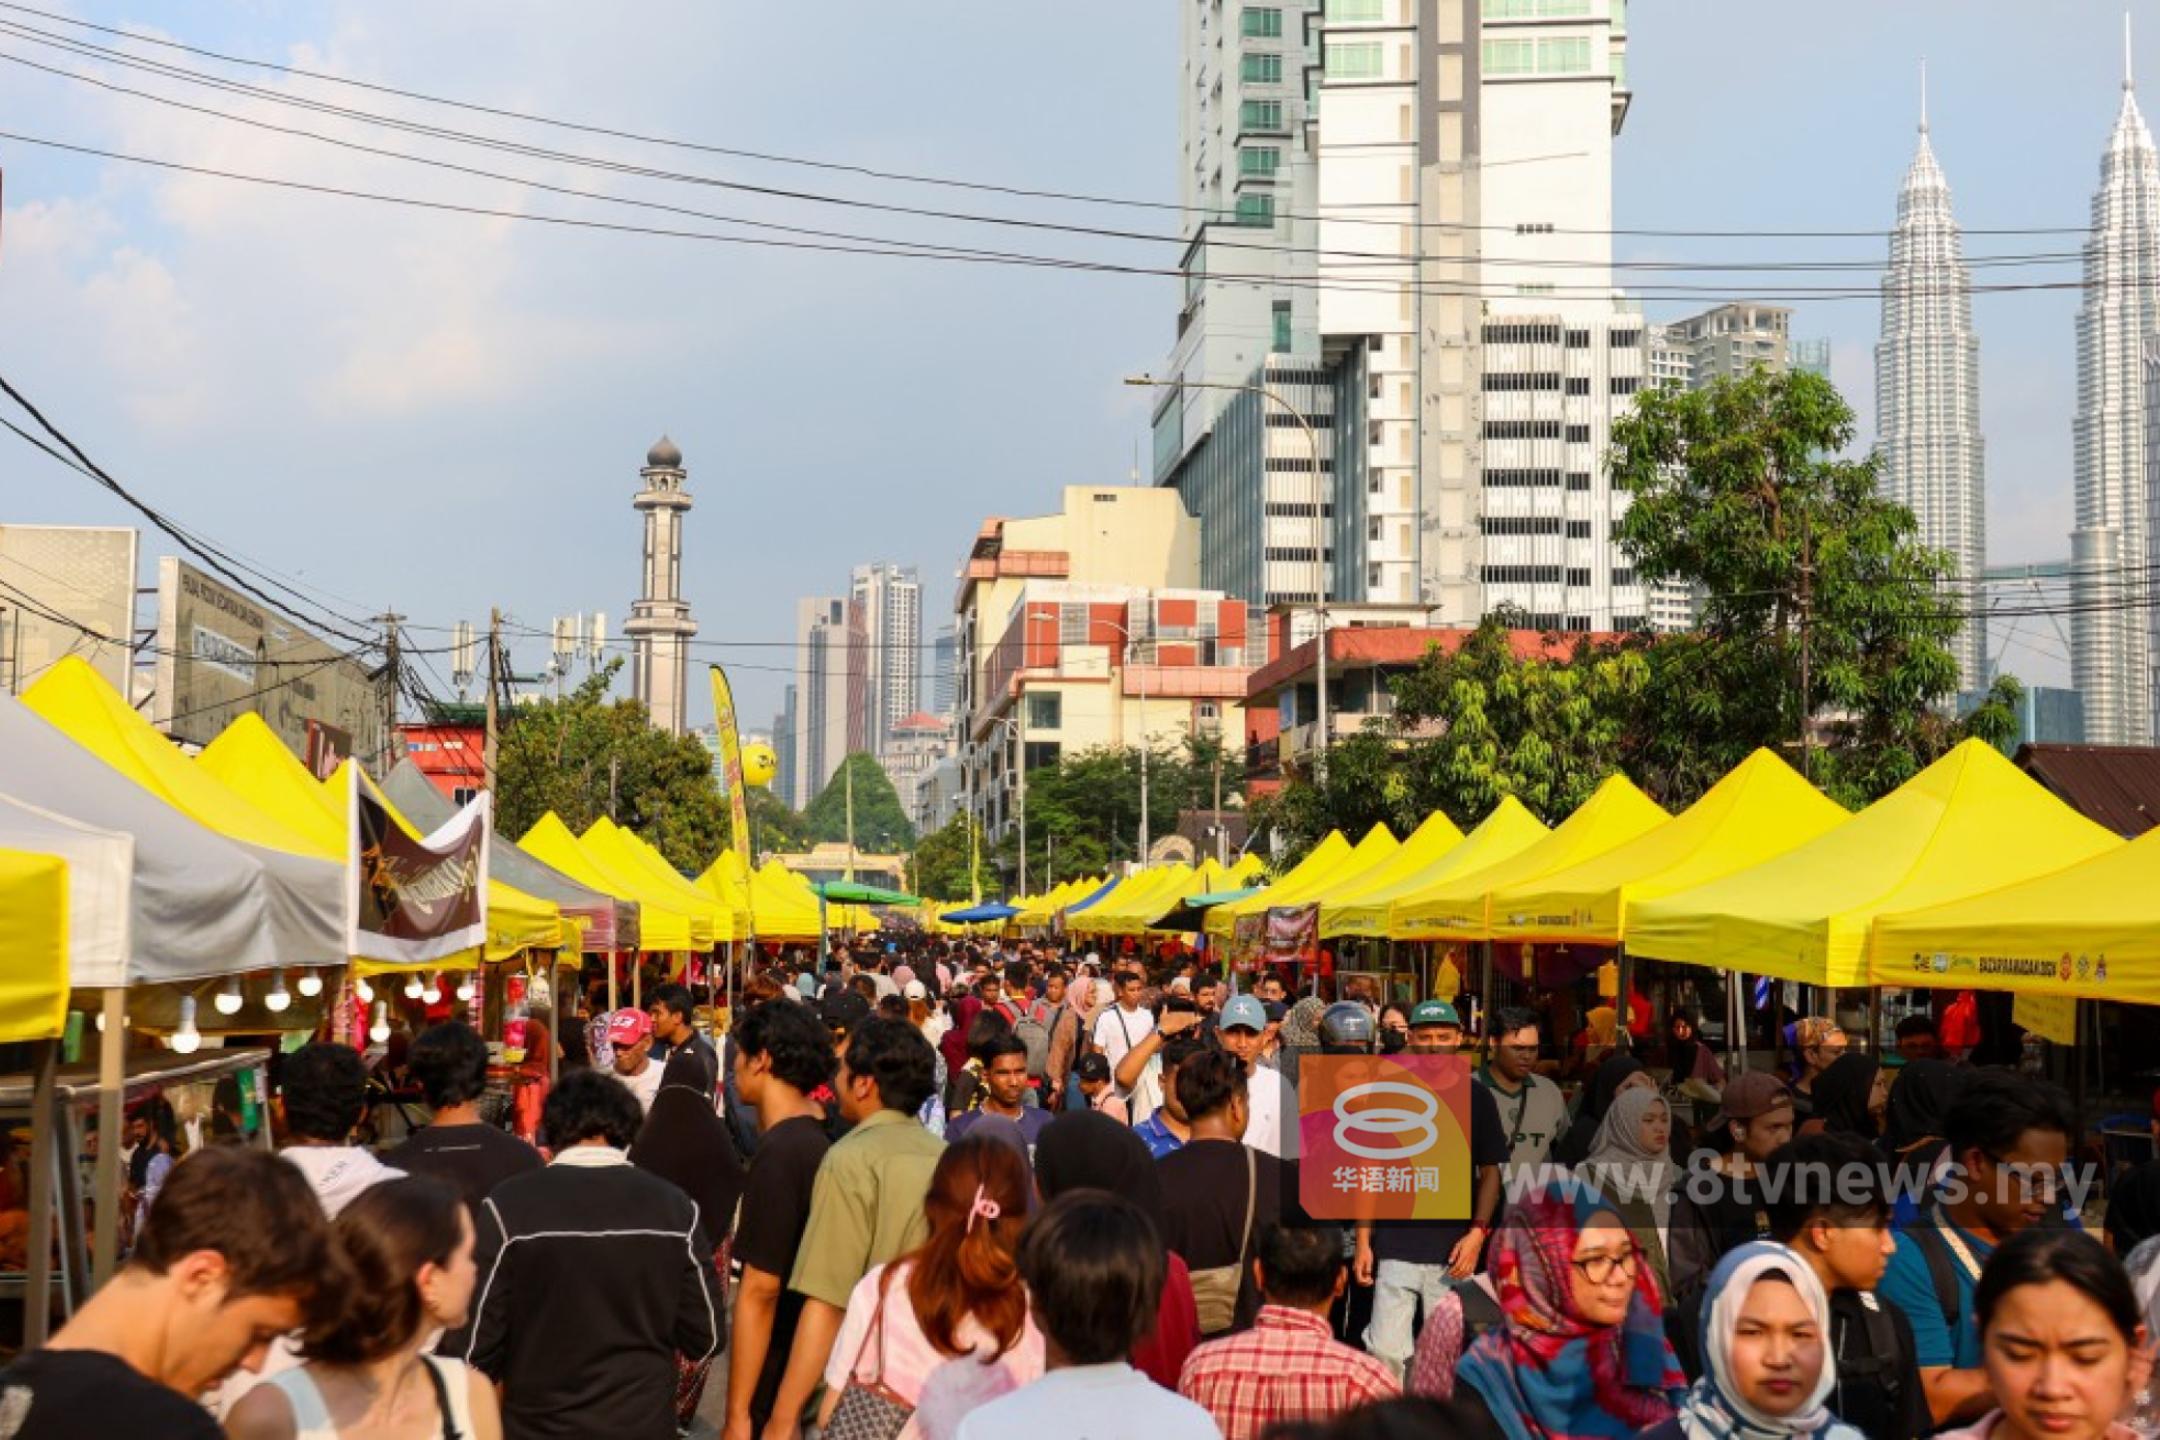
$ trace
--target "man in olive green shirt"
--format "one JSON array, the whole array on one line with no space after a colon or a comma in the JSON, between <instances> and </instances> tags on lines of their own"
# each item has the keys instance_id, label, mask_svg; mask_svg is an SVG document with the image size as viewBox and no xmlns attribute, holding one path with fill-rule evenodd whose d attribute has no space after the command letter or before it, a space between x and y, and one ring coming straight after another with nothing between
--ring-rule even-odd
<instances>
[{"instance_id":1,"label":"man in olive green shirt","mask_svg":"<svg viewBox=\"0 0 2160 1440\"><path fill-rule=\"evenodd\" d=\"M795 1440L806 1407L824 1371L854 1287L870 1269L916 1248L928 1237L923 1203L944 1145L914 1118L935 1088L935 1055L919 1031L906 1022L876 1018L861 1023L849 1037L835 1083L843 1116L853 1126L820 1163L789 1289L803 1296L803 1308L764 1440Z\"/></svg>"}]
</instances>

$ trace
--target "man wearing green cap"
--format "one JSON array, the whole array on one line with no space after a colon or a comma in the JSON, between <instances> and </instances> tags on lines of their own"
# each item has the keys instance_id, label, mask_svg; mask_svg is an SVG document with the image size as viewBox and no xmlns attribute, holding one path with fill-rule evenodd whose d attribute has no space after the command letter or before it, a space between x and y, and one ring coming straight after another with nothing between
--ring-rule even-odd
<instances>
[{"instance_id":1,"label":"man wearing green cap","mask_svg":"<svg viewBox=\"0 0 2160 1440\"><path fill-rule=\"evenodd\" d=\"M1472 1167L1472 1209L1470 1221L1405 1221L1358 1224L1354 1266L1358 1283L1376 1285L1372 1317L1364 1336L1365 1349L1402 1376L1412 1355L1415 1330L1421 1311L1427 1318L1446 1290L1474 1273L1502 1199L1502 1169L1511 1153L1497 1105L1489 1089L1471 1081L1466 1066L1457 1081L1468 1093ZM1410 1014L1408 1055L1452 1055L1461 1042L1461 1022L1452 1004L1431 998L1417 1005ZM1457 1097L1442 1093L1443 1103Z\"/></svg>"}]
</instances>

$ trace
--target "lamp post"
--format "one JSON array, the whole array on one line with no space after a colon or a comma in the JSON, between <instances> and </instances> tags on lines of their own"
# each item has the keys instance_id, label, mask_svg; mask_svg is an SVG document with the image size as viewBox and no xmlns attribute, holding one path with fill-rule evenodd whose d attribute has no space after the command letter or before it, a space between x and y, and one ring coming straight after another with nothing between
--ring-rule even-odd
<instances>
[{"instance_id":1,"label":"lamp post","mask_svg":"<svg viewBox=\"0 0 2160 1440\"><path fill-rule=\"evenodd\" d=\"M1267 386L1248 383L1163 379L1143 375L1124 378L1124 385L1143 388L1204 389L1251 394L1276 405L1295 419L1307 438L1313 483L1314 519L1320 534L1314 548L1314 589L1318 674L1317 701L1317 744L1314 761L1315 780L1325 783L1329 723L1327 690L1328 648L1328 580L1325 560L1327 527L1322 522L1327 508L1317 431L1305 413Z\"/></svg>"}]
</instances>

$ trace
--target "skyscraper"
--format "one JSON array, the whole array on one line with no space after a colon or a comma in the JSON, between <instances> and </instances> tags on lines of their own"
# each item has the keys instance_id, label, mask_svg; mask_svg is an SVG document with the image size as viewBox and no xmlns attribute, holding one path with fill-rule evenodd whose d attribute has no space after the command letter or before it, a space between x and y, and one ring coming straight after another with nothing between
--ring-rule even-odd
<instances>
[{"instance_id":1,"label":"skyscraper","mask_svg":"<svg viewBox=\"0 0 2160 1440\"><path fill-rule=\"evenodd\" d=\"M2154 737L2151 608L2135 602L2146 586L2135 581L2154 560L2148 514L2151 493L2146 466L2144 346L2160 322L2160 158L2135 100L2126 21L2124 82L2120 110L2101 168L2084 255L2083 303L2077 319L2078 409L2074 425L2077 528L2072 532L2073 680L2083 699L2086 740L2098 744L2147 744Z\"/></svg>"},{"instance_id":2,"label":"skyscraper","mask_svg":"<svg viewBox=\"0 0 2160 1440\"><path fill-rule=\"evenodd\" d=\"M921 588L915 568L881 563L855 567L851 577L851 597L860 614L864 634L868 749L881 758L887 750L895 725L921 710Z\"/></svg>"},{"instance_id":3,"label":"skyscraper","mask_svg":"<svg viewBox=\"0 0 2160 1440\"><path fill-rule=\"evenodd\" d=\"M1883 285L1881 337L1876 348L1876 405L1882 493L1914 513L1921 543L1949 554L1956 579L1944 602L1969 616L1951 648L1959 663L1960 690L1979 690L1988 684L1988 652L1979 589L1986 562L1984 459L1979 417L1978 344L1971 322L1970 282L1948 186L1930 144L1924 72L1918 147L1902 184Z\"/></svg>"},{"instance_id":4,"label":"skyscraper","mask_svg":"<svg viewBox=\"0 0 2160 1440\"><path fill-rule=\"evenodd\" d=\"M858 740L861 728L855 705L863 691L860 631L851 621L852 602L837 596L800 599L797 612L794 684L788 688L792 707L788 752L792 785L784 798L792 808L803 809L820 792Z\"/></svg>"},{"instance_id":5,"label":"skyscraper","mask_svg":"<svg viewBox=\"0 0 2160 1440\"><path fill-rule=\"evenodd\" d=\"M687 602L680 597L683 518L691 507L681 450L665 435L649 451L634 505L644 516L643 590L623 631L633 641L632 695L646 706L653 726L679 736L686 728L688 641L698 632Z\"/></svg>"}]
</instances>

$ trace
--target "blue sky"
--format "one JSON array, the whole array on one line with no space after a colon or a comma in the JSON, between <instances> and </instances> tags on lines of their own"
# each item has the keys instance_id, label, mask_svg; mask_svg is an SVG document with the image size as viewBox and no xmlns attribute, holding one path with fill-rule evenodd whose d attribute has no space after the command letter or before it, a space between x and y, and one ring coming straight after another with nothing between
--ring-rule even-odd
<instances>
[{"instance_id":1,"label":"blue sky","mask_svg":"<svg viewBox=\"0 0 2160 1440\"><path fill-rule=\"evenodd\" d=\"M1062 484L1124 480L1144 431L1146 402L1118 377L1159 363L1171 337L1176 293L1169 280L792 253L428 214L136 169L0 141L6 212L0 234L0 366L110 469L201 531L335 595L349 614L399 607L423 647L495 604L543 630L553 614L602 608L618 628L637 583L636 469L653 437L671 432L691 466L686 591L754 726L777 705L796 596L840 589L851 564L883 558L921 566L933 617L949 605L953 566L984 515L1047 509ZM98 2L70 13L341 75L726 146L1035 187L1168 201L1175 198L1176 0L834 6L304 3L187 6ZM1617 211L1622 229L1887 229L1912 146L1917 62L1930 57L1934 141L1967 228L2081 225L2120 93L2120 10L2106 5L1881 0L1636 0L1630 10L1635 108L1618 148ZM466 204L716 230L707 220L651 215L425 170L165 109L0 62L1 128L161 158ZM2067 549L2074 291L1977 296L1994 557L2048 559ZM1169 266L1176 248L954 224L647 181L450 147L151 77L117 81L252 116L562 184L794 225ZM270 88L724 179L881 201L1162 230L1163 212L1045 204L546 132L295 81L257 78ZM0 452L10 521L111 523L127 517L79 480L11 440ZM1624 259L1880 261L1882 238L1725 240L1643 235L1618 242ZM1833 340L1836 375L1871 435L1873 300L1796 303L1795 333ZM1968 236L1969 254L2074 251L2074 236ZM2059 641L2038 630L2006 658L2028 675L2060 673ZM0 51L92 74L95 64L0 34ZM2160 5L2140 2L2146 68L2160 81ZM1990 277L2074 282L2074 262L1989 273ZM1763 280L1711 274L1705 306ZM519 668L535 668L542 645L519 642Z\"/></svg>"}]
</instances>

